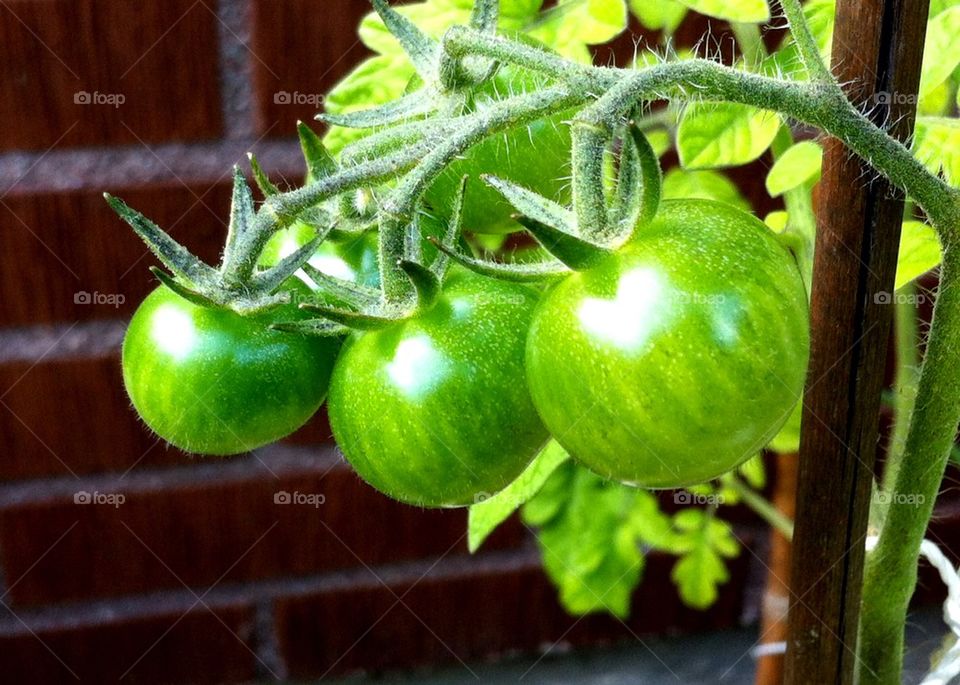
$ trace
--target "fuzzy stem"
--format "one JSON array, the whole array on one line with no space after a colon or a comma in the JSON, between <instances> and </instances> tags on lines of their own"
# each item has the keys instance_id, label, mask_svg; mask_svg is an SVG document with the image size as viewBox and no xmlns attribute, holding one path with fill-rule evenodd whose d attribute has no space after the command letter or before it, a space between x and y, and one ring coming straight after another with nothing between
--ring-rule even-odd
<instances>
[{"instance_id":1,"label":"fuzzy stem","mask_svg":"<svg viewBox=\"0 0 960 685\"><path fill-rule=\"evenodd\" d=\"M911 418L902 459L891 487L885 494L890 501L876 546L867 556L861 609L859 679L861 685L884 685L900 682L907 608L916 583L918 550L929 522L960 421L960 310L960 254L955 243L945 246L940 290L936 301L930 335L918 383L915 410Z\"/></svg>"}]
</instances>

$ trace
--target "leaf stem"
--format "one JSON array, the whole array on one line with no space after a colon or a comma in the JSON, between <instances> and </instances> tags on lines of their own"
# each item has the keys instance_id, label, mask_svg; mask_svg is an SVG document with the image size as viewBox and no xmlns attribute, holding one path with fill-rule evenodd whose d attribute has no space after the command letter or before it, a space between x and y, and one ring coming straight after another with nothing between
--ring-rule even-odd
<instances>
[{"instance_id":1,"label":"leaf stem","mask_svg":"<svg viewBox=\"0 0 960 685\"><path fill-rule=\"evenodd\" d=\"M792 539L793 531L793 521L776 508L773 504L760 495L739 478L734 475L723 482L740 495L744 503L774 528L784 535L788 540Z\"/></svg>"}]
</instances>

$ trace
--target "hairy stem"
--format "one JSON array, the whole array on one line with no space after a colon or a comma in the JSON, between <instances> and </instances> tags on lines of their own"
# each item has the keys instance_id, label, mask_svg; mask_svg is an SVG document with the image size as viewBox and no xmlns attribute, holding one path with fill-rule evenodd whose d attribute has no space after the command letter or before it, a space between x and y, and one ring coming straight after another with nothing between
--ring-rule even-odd
<instances>
[{"instance_id":1,"label":"hairy stem","mask_svg":"<svg viewBox=\"0 0 960 685\"><path fill-rule=\"evenodd\" d=\"M907 607L917 579L917 554L931 516L960 421L960 304L960 255L955 244L946 244L940 288L935 307L932 325L917 388L915 407L909 426L901 462L890 487L884 496L890 500L876 546L867 556L861 609L859 679L861 685L900 683Z\"/></svg>"}]
</instances>

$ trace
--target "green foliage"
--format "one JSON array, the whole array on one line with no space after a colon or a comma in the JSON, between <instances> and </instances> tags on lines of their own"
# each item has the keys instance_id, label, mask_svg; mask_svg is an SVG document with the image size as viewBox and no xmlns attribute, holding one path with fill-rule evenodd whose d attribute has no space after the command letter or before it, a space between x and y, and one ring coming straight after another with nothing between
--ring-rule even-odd
<instances>
[{"instance_id":1,"label":"green foliage","mask_svg":"<svg viewBox=\"0 0 960 685\"><path fill-rule=\"evenodd\" d=\"M538 492L553 472L565 461L569 458L567 453L552 439L521 475L503 490L486 500L469 507L468 524L468 547L471 552L475 552L492 532L515 511Z\"/></svg>"},{"instance_id":2,"label":"green foliage","mask_svg":"<svg viewBox=\"0 0 960 685\"><path fill-rule=\"evenodd\" d=\"M671 576L685 603L694 608L707 608L717 599L717 587L730 579L724 559L737 556L740 550L738 541L727 523L715 518L710 512L699 509L691 508L679 512L674 518L674 550L681 554L673 569Z\"/></svg>"},{"instance_id":3,"label":"green foliage","mask_svg":"<svg viewBox=\"0 0 960 685\"><path fill-rule=\"evenodd\" d=\"M659 0L655 1L645 0L629 0L630 10L645 27L651 30L661 30L668 34L673 33L685 17L687 13L687 7L676 0Z\"/></svg>"},{"instance_id":4,"label":"green foliage","mask_svg":"<svg viewBox=\"0 0 960 685\"><path fill-rule=\"evenodd\" d=\"M780 118L777 114L746 105L734 103L694 103L685 110L680 121L677 136L677 147L682 167L689 169L702 169L742 165L759 157L772 143L781 125Z\"/></svg>"},{"instance_id":5,"label":"green foliage","mask_svg":"<svg viewBox=\"0 0 960 685\"><path fill-rule=\"evenodd\" d=\"M960 188L960 120L942 117L921 117L917 120L912 150L915 155L932 173L941 174L948 184Z\"/></svg>"},{"instance_id":6,"label":"green foliage","mask_svg":"<svg viewBox=\"0 0 960 685\"><path fill-rule=\"evenodd\" d=\"M927 27L919 93L922 98L930 94L947 80L960 63L960 6L954 6L941 12L932 18Z\"/></svg>"},{"instance_id":7,"label":"green foliage","mask_svg":"<svg viewBox=\"0 0 960 685\"><path fill-rule=\"evenodd\" d=\"M699 13L707 16L734 22L741 22L758 23L768 21L770 17L768 5L764 0L679 0L687 7Z\"/></svg>"},{"instance_id":8,"label":"green foliage","mask_svg":"<svg viewBox=\"0 0 960 685\"><path fill-rule=\"evenodd\" d=\"M895 289L899 289L916 278L939 265L941 261L941 247L935 231L928 225L918 221L908 220L903 223L898 258Z\"/></svg>"},{"instance_id":9,"label":"green foliage","mask_svg":"<svg viewBox=\"0 0 960 685\"><path fill-rule=\"evenodd\" d=\"M664 199L700 198L721 201L746 211L750 211L750 206L737 187L727 176L720 172L711 170L690 171L675 168L668 171L663 178L662 195Z\"/></svg>"},{"instance_id":10,"label":"green foliage","mask_svg":"<svg viewBox=\"0 0 960 685\"><path fill-rule=\"evenodd\" d=\"M549 46L563 56L584 63L590 63L592 59L587 45L601 44L610 40L626 29L627 21L627 8L624 0L560 0L555 7L544 12L536 23L528 28L527 34Z\"/></svg>"},{"instance_id":11,"label":"green foliage","mask_svg":"<svg viewBox=\"0 0 960 685\"><path fill-rule=\"evenodd\" d=\"M694 608L705 608L715 601L718 587L730 578L724 561L739 554L739 544L728 524L714 517L714 508L688 507L671 516L661 510L656 496L650 492L607 481L573 462L564 461L553 473L539 492L523 508L523 521L536 529L545 569L560 591L560 599L569 612L579 615L605 611L620 617L629 615L631 594L642 577L645 554L655 550L679 557L670 574L685 603ZM752 459L739 469L754 487L762 487L764 478L762 461ZM740 500L727 488L718 495L710 485L695 490L701 496L714 496L718 502L733 504Z\"/></svg>"},{"instance_id":12,"label":"green foliage","mask_svg":"<svg viewBox=\"0 0 960 685\"><path fill-rule=\"evenodd\" d=\"M791 146L779 156L768 173L766 180L766 187L769 194L774 197L819 177L822 161L822 148L814 141L802 141Z\"/></svg>"}]
</instances>

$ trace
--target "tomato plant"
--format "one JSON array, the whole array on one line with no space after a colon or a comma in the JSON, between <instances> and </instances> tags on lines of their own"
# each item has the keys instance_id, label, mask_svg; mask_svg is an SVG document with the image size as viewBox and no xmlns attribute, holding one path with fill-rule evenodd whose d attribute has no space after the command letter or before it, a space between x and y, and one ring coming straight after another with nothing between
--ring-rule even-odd
<instances>
[{"instance_id":1,"label":"tomato plant","mask_svg":"<svg viewBox=\"0 0 960 685\"><path fill-rule=\"evenodd\" d=\"M625 614L643 562L642 548L676 555L672 576L685 602L700 608L713 602L738 546L718 507L744 501L787 535L792 527L762 499L763 468L754 456L772 440L776 449L795 450L796 425L774 436L796 407L808 353L806 289L810 286L814 230L811 190L819 174L822 153L816 141L795 142L791 122L802 122L838 139L910 197L896 283L898 289L942 262L942 285L920 373L918 356L899 362L895 437L873 515L878 540L865 577L864 682L898 679L905 611L915 579L916 559L960 417L960 370L951 341L960 338L958 231L960 207L953 121L958 81L957 9L948 3L935 4L928 41L950 56L937 65L924 62L914 151L896 141L851 103L823 60L832 33L830 0L779 2L791 30L777 50L769 53L758 28L771 17L764 2L629 4L636 17L667 40L689 8L730 23L741 57L736 65L672 54L669 59L639 55L629 69L592 66L588 45L609 41L626 26L627 5L620 0L561 2L545 10L535 0L426 1L395 10L385 0L372 0L378 17L364 19L360 36L374 54L336 87L327 100L328 146L302 125L299 131L309 172L304 186L280 192L251 158L253 176L265 199L257 206L241 172L235 172L230 226L219 267L205 265L147 219L112 197L110 203L160 258L164 287L145 301L128 334L124 373L137 409L159 433L176 437L179 388L223 392L180 443L218 454L283 435L312 412L321 400L335 340L348 339L334 370L329 413L342 450L361 476L392 497L423 506L471 505L471 548L519 506L550 558L545 565L570 611ZM769 152L775 161L765 180L770 197L783 197L783 208L758 221L741 210L747 204L721 169L748 163ZM465 252L462 231L501 232L522 226L541 246L529 261ZM160 353L165 342L150 322L167 306L182 313L199 351L181 367ZM681 487L718 505L665 513L651 494L610 479L650 488ZM282 285L300 271L316 286L293 312ZM214 372L241 372L253 358L252 382L221 388ZM662 177L658 157L673 146L681 167ZM236 422L239 442L231 443L210 417ZM344 253L345 236L370 235L358 253ZM890 506L902 494L923 495L924 507ZM451 259L484 276L445 272ZM317 265L330 255L339 260L333 270Z\"/></svg>"},{"instance_id":2,"label":"tomato plant","mask_svg":"<svg viewBox=\"0 0 960 685\"><path fill-rule=\"evenodd\" d=\"M448 278L442 296L431 308L415 317L378 330L354 333L348 340L334 370L328 410L335 437L347 460L367 482L395 499L421 506L459 506L472 504L496 492L516 478L548 438L524 384L524 349L528 325L538 296L531 288L455 271Z\"/></svg>"},{"instance_id":3,"label":"tomato plant","mask_svg":"<svg viewBox=\"0 0 960 685\"><path fill-rule=\"evenodd\" d=\"M140 304L128 327L122 347L123 378L131 401L144 422L158 435L183 450L214 455L226 455L245 452L288 435L298 429L316 412L326 395L337 347L336 341L270 330L266 325L291 316L289 311L245 318L234 312L200 306L185 299L161 285ZM301 295L304 288L293 286Z\"/></svg>"},{"instance_id":4,"label":"tomato plant","mask_svg":"<svg viewBox=\"0 0 960 685\"><path fill-rule=\"evenodd\" d=\"M706 200L666 201L654 219L630 243L593 268L568 277L549 292L535 315L528 344L528 370L533 400L550 431L574 458L602 476L647 487L674 488L714 479L753 456L777 434L802 392L809 343L806 292L794 259L762 223L750 215L722 203Z\"/></svg>"}]
</instances>

